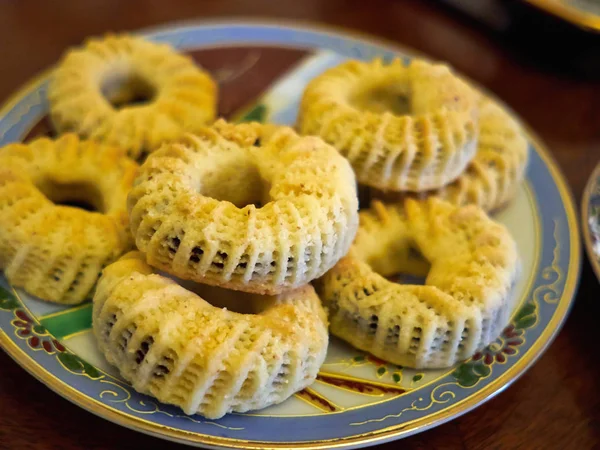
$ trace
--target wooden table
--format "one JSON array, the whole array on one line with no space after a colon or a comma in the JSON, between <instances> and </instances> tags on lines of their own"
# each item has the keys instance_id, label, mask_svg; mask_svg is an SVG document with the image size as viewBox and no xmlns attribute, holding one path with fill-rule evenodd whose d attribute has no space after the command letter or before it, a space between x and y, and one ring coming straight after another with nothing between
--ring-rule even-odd
<instances>
[{"instance_id":1,"label":"wooden table","mask_svg":"<svg viewBox=\"0 0 600 450\"><path fill-rule=\"evenodd\" d=\"M176 20L228 16L272 17L315 21L356 29L389 39L447 61L501 97L539 133L563 168L578 203L587 178L600 156L600 81L582 78L555 64L540 65L523 54L521 44L503 35L497 35L434 2L412 1L225 0L208 2L173 0L111 0L80 2L23 2L0 2L0 99L4 99L30 77L55 62L66 47L79 43L85 36L101 34L109 30L130 30ZM600 367L597 348L600 311L599 287L589 264L585 260L577 301L564 328L548 351L521 379L488 403L458 419L427 432L378 448L466 448L586 449L600 446ZM0 351L0 448L57 449L183 448L120 427L96 417L61 398L30 376L5 354Z\"/></svg>"}]
</instances>

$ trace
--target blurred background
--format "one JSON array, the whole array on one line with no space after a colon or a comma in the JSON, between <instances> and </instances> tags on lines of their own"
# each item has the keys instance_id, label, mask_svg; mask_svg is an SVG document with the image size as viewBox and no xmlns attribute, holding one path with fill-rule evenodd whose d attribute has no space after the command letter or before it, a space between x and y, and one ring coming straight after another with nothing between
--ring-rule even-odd
<instances>
[{"instance_id":1,"label":"blurred background","mask_svg":"<svg viewBox=\"0 0 600 450\"><path fill-rule=\"evenodd\" d=\"M98 0L54 2L23 0L0 2L0 100L4 101L27 80L55 63L67 48L81 43L86 37L113 31L131 31L178 21L216 20L227 18L309 22L366 33L445 61L501 98L541 137L564 171L578 205L587 179L600 157L600 19L593 16L600 13L599 3L593 0L564 2L588 11L584 14L557 4L560 0L469 0L216 0L212 1L158 0ZM597 359L597 319L600 315L599 286L586 260L577 301L563 331L541 360L507 391L475 411L434 430L388 445L384 448L526 448L598 448L600 440L600 364ZM4 373L0 378L0 448L111 448L113 442L134 441L137 448L168 448L172 445L122 428L96 417L59 398L0 352L0 364ZM46 414L56 408L57 414Z\"/></svg>"}]
</instances>

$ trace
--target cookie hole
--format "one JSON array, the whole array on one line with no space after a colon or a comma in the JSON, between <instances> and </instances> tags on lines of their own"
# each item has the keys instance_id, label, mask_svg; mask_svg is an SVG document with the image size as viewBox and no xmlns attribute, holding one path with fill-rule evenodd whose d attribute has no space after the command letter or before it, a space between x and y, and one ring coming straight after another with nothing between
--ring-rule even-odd
<instances>
[{"instance_id":1,"label":"cookie hole","mask_svg":"<svg viewBox=\"0 0 600 450\"><path fill-rule=\"evenodd\" d=\"M45 179L37 183L38 189L51 201L57 205L80 209L87 211L105 213L104 199L98 188L93 184L88 182L79 182L79 181L67 183L60 182L50 179Z\"/></svg>"},{"instance_id":2,"label":"cookie hole","mask_svg":"<svg viewBox=\"0 0 600 450\"><path fill-rule=\"evenodd\" d=\"M216 200L229 202L239 208L251 205L260 208L270 201L269 193L271 185L261 177L259 168L249 153L249 148L230 147L224 149L218 165L201 171L198 175L199 179L199 193ZM251 215L251 210L247 209L247 214Z\"/></svg>"},{"instance_id":3,"label":"cookie hole","mask_svg":"<svg viewBox=\"0 0 600 450\"><path fill-rule=\"evenodd\" d=\"M415 275L404 273L398 273L385 277L391 281L399 284L414 285L425 285L426 276Z\"/></svg>"},{"instance_id":4,"label":"cookie hole","mask_svg":"<svg viewBox=\"0 0 600 450\"><path fill-rule=\"evenodd\" d=\"M362 86L350 96L350 103L359 110L373 112L379 114L387 112L397 115L404 115L412 113L411 99L409 93L410 88L408 84L405 80L391 79L387 76L386 79L378 80L365 86Z\"/></svg>"},{"instance_id":5,"label":"cookie hole","mask_svg":"<svg viewBox=\"0 0 600 450\"><path fill-rule=\"evenodd\" d=\"M127 107L148 104L154 100L156 93L155 87L144 77L128 68L113 70L102 82L100 88L101 93L112 106L117 109L121 109Z\"/></svg>"},{"instance_id":6,"label":"cookie hole","mask_svg":"<svg viewBox=\"0 0 600 450\"><path fill-rule=\"evenodd\" d=\"M394 283L416 285L424 285L430 269L430 264L415 247L411 246L407 249L407 242L403 241L390 243L384 257L368 257L366 261L371 267L376 272Z\"/></svg>"},{"instance_id":7,"label":"cookie hole","mask_svg":"<svg viewBox=\"0 0 600 450\"><path fill-rule=\"evenodd\" d=\"M406 215L402 208L391 206L385 209L380 205L375 205L361 219L361 230L360 241L355 248L357 257L370 266L373 271L393 282L404 284L412 284L423 285L431 267L428 261L420 252L417 244L406 229ZM389 232L381 236L377 235L386 228L390 228Z\"/></svg>"}]
</instances>

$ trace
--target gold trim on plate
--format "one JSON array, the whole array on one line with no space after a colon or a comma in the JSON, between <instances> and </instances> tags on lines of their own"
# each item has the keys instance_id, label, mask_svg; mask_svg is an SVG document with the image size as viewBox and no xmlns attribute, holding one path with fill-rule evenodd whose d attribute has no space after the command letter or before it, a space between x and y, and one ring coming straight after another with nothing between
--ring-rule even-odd
<instances>
[{"instance_id":1,"label":"gold trim on plate","mask_svg":"<svg viewBox=\"0 0 600 450\"><path fill-rule=\"evenodd\" d=\"M593 243L589 228L589 205L593 187L597 178L600 177L600 163L598 163L592 172L586 184L582 198L581 215L581 224L585 246L588 253L588 259L600 283L600 262L593 249ZM600 185L596 187L600 189Z\"/></svg>"},{"instance_id":2,"label":"gold trim on plate","mask_svg":"<svg viewBox=\"0 0 600 450\"><path fill-rule=\"evenodd\" d=\"M563 294L549 323L540 336L527 353L503 374L484 388L452 406L422 418L370 432L334 439L298 442L293 444L293 448L310 450L354 447L361 445L371 445L398 438L439 425L476 407L499 392L500 388L515 380L536 361L553 339L563 324L576 289L581 263L581 249L573 198L556 163L534 133L525 126L530 141L534 143L538 154L546 165L558 188L567 218L570 243L570 257ZM83 394L50 373L36 362L10 339L4 331L0 329L0 344L14 360L38 379L63 397L99 416L118 424L153 436L165 438L178 442L215 448L235 448L251 450L265 450L291 448L289 443L253 441L193 433L154 423L138 417L133 417ZM339 34L379 45L417 57L420 53L391 42L336 27L323 27L300 23L300 28L333 34ZM0 110L0 117L17 103L22 96L45 80L49 71L39 75L10 97L8 104ZM245 20L241 21L204 21L193 25L221 24L225 25L244 24L285 26L298 29L298 22ZM160 30L156 28L144 32Z\"/></svg>"},{"instance_id":3,"label":"gold trim on plate","mask_svg":"<svg viewBox=\"0 0 600 450\"><path fill-rule=\"evenodd\" d=\"M600 32L600 16L585 11L572 5L566 0L524 0L534 6L584 29L596 32Z\"/></svg>"}]
</instances>

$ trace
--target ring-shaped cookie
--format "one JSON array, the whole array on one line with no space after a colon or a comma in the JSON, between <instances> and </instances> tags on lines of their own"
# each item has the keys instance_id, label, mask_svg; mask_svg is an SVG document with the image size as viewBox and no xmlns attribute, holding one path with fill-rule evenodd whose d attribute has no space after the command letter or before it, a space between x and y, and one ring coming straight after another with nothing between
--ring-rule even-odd
<instances>
[{"instance_id":1,"label":"ring-shaped cookie","mask_svg":"<svg viewBox=\"0 0 600 450\"><path fill-rule=\"evenodd\" d=\"M53 73L48 91L51 119L58 132L73 131L81 136L124 148L132 158L138 158L158 148L162 142L180 137L184 132L194 132L200 127L214 120L216 105L216 85L207 73L194 64L191 58L180 54L167 44L153 43L138 37L123 35L114 36L110 35L102 39L91 39L81 48L68 51Z\"/></svg>"},{"instance_id":2,"label":"ring-shaped cookie","mask_svg":"<svg viewBox=\"0 0 600 450\"><path fill-rule=\"evenodd\" d=\"M476 93L445 66L414 60L407 65L399 58L387 64L378 59L369 62L351 60L326 71L309 82L301 101L298 123L301 134L318 135L339 150L351 163L361 184L387 191L406 191L417 192L438 188L456 179L474 156L477 139L478 110Z\"/></svg>"},{"instance_id":3,"label":"ring-shaped cookie","mask_svg":"<svg viewBox=\"0 0 600 450\"><path fill-rule=\"evenodd\" d=\"M124 378L131 382L137 391L154 396L162 402L178 405L188 414L198 413L214 420L229 412L241 412L263 408L281 402L313 382L326 355L328 340L327 319L318 297L310 284L274 297L257 297L259 314L242 314L213 306L194 293L185 289L169 278L154 273L139 252L131 252L105 269L97 287L93 303L93 328L99 346L109 362L117 367Z\"/></svg>"},{"instance_id":4,"label":"ring-shaped cookie","mask_svg":"<svg viewBox=\"0 0 600 450\"><path fill-rule=\"evenodd\" d=\"M457 205L474 204L489 212L502 208L514 198L524 178L528 161L528 144L522 127L497 103L482 96L480 103L479 135L476 154L463 173L453 182L439 189L418 194L419 197L428 196L435 196ZM397 202L406 194L376 191L371 191L370 196L389 202Z\"/></svg>"},{"instance_id":5,"label":"ring-shaped cookie","mask_svg":"<svg viewBox=\"0 0 600 450\"><path fill-rule=\"evenodd\" d=\"M256 123L233 125L220 120L212 127L179 142L167 144L148 157L129 196L130 223L138 249L145 253L148 263L180 278L248 292L274 294L300 286L324 274L348 251L358 226L356 182L350 165L336 150L316 137L300 137L290 128Z\"/></svg>"},{"instance_id":6,"label":"ring-shaped cookie","mask_svg":"<svg viewBox=\"0 0 600 450\"><path fill-rule=\"evenodd\" d=\"M512 306L512 290L519 268L516 244L504 226L494 222L479 208L473 205L461 207L434 198L421 201L409 199L403 204L390 205L374 202L372 208L361 212L361 224L355 243L349 254L317 282L317 291L329 312L331 332L356 347L392 363L413 368L443 368L467 358L496 339L508 322ZM431 265L424 285L405 285L392 282L383 277L399 272L426 272L427 268L421 259L412 256L416 248Z\"/></svg>"},{"instance_id":7,"label":"ring-shaped cookie","mask_svg":"<svg viewBox=\"0 0 600 450\"><path fill-rule=\"evenodd\" d=\"M137 171L137 164L128 158L123 150L91 141L80 141L75 134L67 134L55 140L41 138L26 144L14 143L0 149L0 266L12 285L22 287L28 292L46 300L64 304L73 304L83 301L94 285L103 267L115 260L132 246L132 240L127 223L126 200ZM96 212L59 204L71 201L87 202Z\"/></svg>"}]
</instances>

